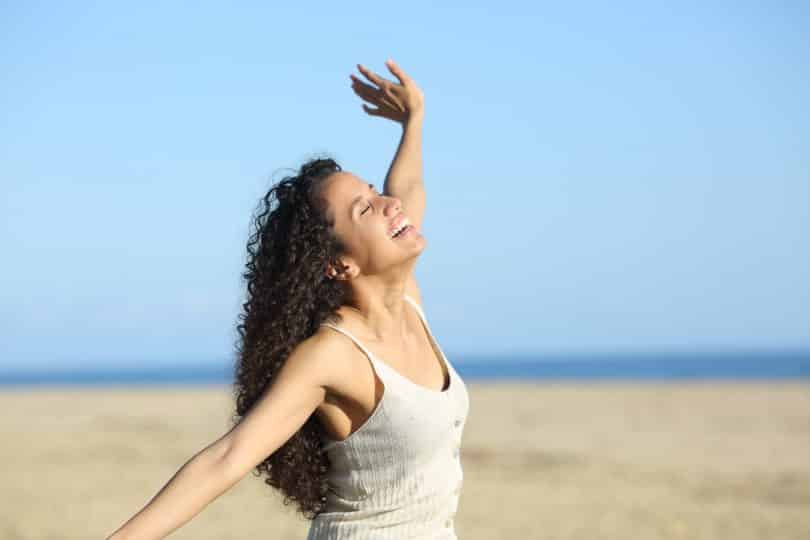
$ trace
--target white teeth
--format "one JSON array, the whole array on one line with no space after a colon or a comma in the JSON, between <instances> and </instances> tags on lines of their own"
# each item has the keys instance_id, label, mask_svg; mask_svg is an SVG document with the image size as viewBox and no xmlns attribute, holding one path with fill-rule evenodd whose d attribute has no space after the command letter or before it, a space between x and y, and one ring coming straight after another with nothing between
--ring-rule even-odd
<instances>
[{"instance_id":1,"label":"white teeth","mask_svg":"<svg viewBox=\"0 0 810 540\"><path fill-rule=\"evenodd\" d=\"M391 232L391 236L392 238L399 232L403 229L410 224L410 223L407 217L402 220L402 221L397 229Z\"/></svg>"}]
</instances>

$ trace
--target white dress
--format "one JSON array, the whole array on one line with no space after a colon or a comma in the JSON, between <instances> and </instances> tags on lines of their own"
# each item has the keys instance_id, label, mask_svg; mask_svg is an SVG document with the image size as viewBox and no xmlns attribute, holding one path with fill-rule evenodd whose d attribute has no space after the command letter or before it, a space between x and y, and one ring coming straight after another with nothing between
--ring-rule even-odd
<instances>
[{"instance_id":1,"label":"white dress","mask_svg":"<svg viewBox=\"0 0 810 540\"><path fill-rule=\"evenodd\" d=\"M324 448L331 461L326 509L311 522L307 540L373 540L392 539L457 540L454 523L463 477L460 455L461 439L469 408L469 398L465 384L439 347L418 304L406 294L405 300L415 308L434 347L447 367L449 385L442 391L432 390L415 383L376 357L348 331L328 323L322 323L348 336L368 357L385 390L370 417L344 441L337 441L324 435Z\"/></svg>"}]
</instances>

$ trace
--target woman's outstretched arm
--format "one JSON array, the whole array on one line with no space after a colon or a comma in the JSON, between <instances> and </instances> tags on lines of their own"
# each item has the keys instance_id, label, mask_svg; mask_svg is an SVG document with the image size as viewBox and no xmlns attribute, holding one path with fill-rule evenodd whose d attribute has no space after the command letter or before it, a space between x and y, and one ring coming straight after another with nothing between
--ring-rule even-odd
<instances>
[{"instance_id":1,"label":"woman's outstretched arm","mask_svg":"<svg viewBox=\"0 0 810 540\"><path fill-rule=\"evenodd\" d=\"M137 513L108 538L108 540L143 539L161 539L187 522L211 502L239 481L238 477L230 474L224 463L227 440L223 437L197 453L183 465L150 501Z\"/></svg>"},{"instance_id":2,"label":"woman's outstretched arm","mask_svg":"<svg viewBox=\"0 0 810 540\"><path fill-rule=\"evenodd\" d=\"M262 396L240 422L222 437L193 456L142 509L111 535L107 540L160 540L189 521L210 503L237 483L250 471L284 444L306 421L325 398L327 388L339 385L342 367L335 359L334 341L330 342L316 334L300 343L292 352Z\"/></svg>"}]
</instances>

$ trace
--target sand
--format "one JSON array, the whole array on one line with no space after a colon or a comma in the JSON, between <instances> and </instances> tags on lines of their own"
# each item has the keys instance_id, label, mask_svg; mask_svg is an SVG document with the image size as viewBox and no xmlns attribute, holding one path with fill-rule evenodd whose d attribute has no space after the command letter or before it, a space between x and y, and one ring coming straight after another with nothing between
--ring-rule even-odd
<instances>
[{"instance_id":1,"label":"sand","mask_svg":"<svg viewBox=\"0 0 810 540\"><path fill-rule=\"evenodd\" d=\"M617 382L467 383L471 402L461 455L465 478L455 527L460 540L507 539L810 539L810 380L786 382ZM3 482L0 486L0 539L102 539L143 506L191 455L227 431L232 404L228 387L79 387L0 390ZM250 474L170 536L179 539L305 539L308 524L257 477Z\"/></svg>"}]
</instances>

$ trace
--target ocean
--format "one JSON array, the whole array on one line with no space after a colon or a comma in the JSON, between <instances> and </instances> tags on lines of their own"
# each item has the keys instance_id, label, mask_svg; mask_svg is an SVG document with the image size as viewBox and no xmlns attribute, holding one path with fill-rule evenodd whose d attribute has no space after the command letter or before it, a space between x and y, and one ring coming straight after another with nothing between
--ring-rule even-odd
<instances>
[{"instance_id":1,"label":"ocean","mask_svg":"<svg viewBox=\"0 0 810 540\"><path fill-rule=\"evenodd\" d=\"M653 381L687 379L793 379L810 378L810 350L778 350L780 351L691 352L571 354L524 356L447 356L463 379L474 381L612 380ZM194 366L147 367L35 370L0 370L0 386L77 385L173 385L228 384L232 382L232 367L227 363L217 364L209 362Z\"/></svg>"}]
</instances>

